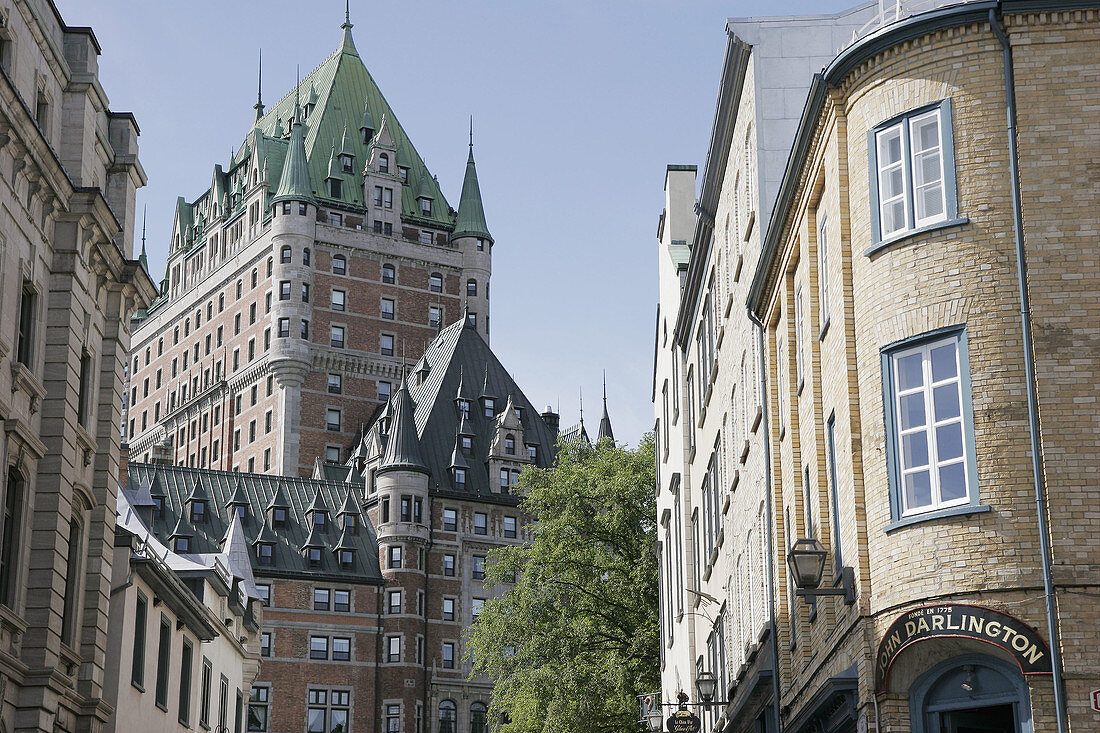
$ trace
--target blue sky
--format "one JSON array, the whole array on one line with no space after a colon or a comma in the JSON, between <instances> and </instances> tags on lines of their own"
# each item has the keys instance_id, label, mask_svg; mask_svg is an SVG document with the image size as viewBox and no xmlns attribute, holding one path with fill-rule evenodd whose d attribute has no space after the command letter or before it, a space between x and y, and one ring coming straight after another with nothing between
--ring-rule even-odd
<instances>
[{"instance_id":1,"label":"blue sky","mask_svg":"<svg viewBox=\"0 0 1100 733\"><path fill-rule=\"evenodd\" d=\"M726 17L828 12L855 4L833 0L744 0L726 3L709 0L424 0L397 2L351 0L353 31L359 53L452 205L459 201L470 114L475 120L475 152L488 225L495 238L492 286L492 347L536 407L560 404L563 425L575 422L583 389L586 422L593 434L599 421L601 373L607 371L609 408L618 439L633 443L654 423L650 398L656 290L656 224L663 205L663 174L667 163L704 164L724 50ZM214 163L224 163L247 131L254 114L257 48L264 49L263 99L271 105L293 86L297 63L307 72L339 45L344 0L237 2L126 0L54 0L68 25L91 25L102 46L101 78L114 110L134 112L141 128L140 157L150 181L138 194L139 209L147 204L149 263L157 282L163 272L176 196L194 200L208 185Z\"/></svg>"}]
</instances>

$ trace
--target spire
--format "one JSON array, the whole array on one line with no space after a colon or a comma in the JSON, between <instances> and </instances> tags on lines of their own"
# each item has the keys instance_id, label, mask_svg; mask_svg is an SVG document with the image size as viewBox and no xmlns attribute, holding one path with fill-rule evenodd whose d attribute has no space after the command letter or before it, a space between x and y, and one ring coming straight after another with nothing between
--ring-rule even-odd
<instances>
[{"instance_id":1,"label":"spire","mask_svg":"<svg viewBox=\"0 0 1100 733\"><path fill-rule=\"evenodd\" d=\"M295 86L295 111L287 153L278 187L272 202L276 203L286 200L295 200L313 203L313 197L305 146L305 135L299 112L300 108L298 94L300 83Z\"/></svg>"},{"instance_id":2,"label":"spire","mask_svg":"<svg viewBox=\"0 0 1100 733\"><path fill-rule=\"evenodd\" d=\"M148 272L148 265L146 249L146 233L147 211L147 203L143 208L143 221L141 245L141 249L138 260L142 267Z\"/></svg>"},{"instance_id":3,"label":"spire","mask_svg":"<svg viewBox=\"0 0 1100 733\"><path fill-rule=\"evenodd\" d=\"M256 113L255 120L259 121L264 112L264 105L262 101L262 48L259 52L257 96L257 102L254 106Z\"/></svg>"},{"instance_id":4,"label":"spire","mask_svg":"<svg viewBox=\"0 0 1100 733\"><path fill-rule=\"evenodd\" d=\"M606 439L614 442L614 437L610 420L607 409L606 372L604 372L603 385L603 410L598 433L597 442Z\"/></svg>"},{"instance_id":5,"label":"spire","mask_svg":"<svg viewBox=\"0 0 1100 733\"><path fill-rule=\"evenodd\" d=\"M427 474L429 472L421 456L419 440L416 430L413 402L408 392L406 384L402 383L394 398L394 407L390 423L389 435L379 470L380 473L391 470L408 470Z\"/></svg>"},{"instance_id":6,"label":"spire","mask_svg":"<svg viewBox=\"0 0 1100 733\"><path fill-rule=\"evenodd\" d=\"M481 196L477 176L473 153L472 122L471 116L469 152L465 175L454 230L451 236L451 240L463 237L478 237L488 239L491 245L493 239L487 229Z\"/></svg>"},{"instance_id":7,"label":"spire","mask_svg":"<svg viewBox=\"0 0 1100 733\"><path fill-rule=\"evenodd\" d=\"M350 0L346 0L345 9L345 18L344 23L340 26L343 30L343 35L341 49L342 52L354 55L358 55L352 36L351 29L354 27L350 20Z\"/></svg>"}]
</instances>

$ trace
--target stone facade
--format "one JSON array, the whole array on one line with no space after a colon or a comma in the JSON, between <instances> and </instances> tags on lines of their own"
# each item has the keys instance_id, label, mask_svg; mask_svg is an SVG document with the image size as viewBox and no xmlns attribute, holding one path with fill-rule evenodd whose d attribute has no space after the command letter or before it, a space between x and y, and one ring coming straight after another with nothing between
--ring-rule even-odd
<instances>
[{"instance_id":1,"label":"stone facade","mask_svg":"<svg viewBox=\"0 0 1100 733\"><path fill-rule=\"evenodd\" d=\"M192 202L180 198L160 297L137 321L130 370L127 438L136 461L165 460L193 467L309 475L317 457L342 463L361 428L371 420L439 329L466 311L483 337L488 338L492 238L486 230L471 149L459 212L452 209L367 72L351 39L351 23L345 23L342 45L267 113L258 101L256 123L225 170L215 165L211 187ZM292 130L301 124L302 166L289 190L294 143Z\"/></svg>"},{"instance_id":2,"label":"stone facade","mask_svg":"<svg viewBox=\"0 0 1100 733\"><path fill-rule=\"evenodd\" d=\"M19 732L99 730L113 712L104 695L108 619L124 367L130 342L129 316L155 296L154 284L133 256L134 194L146 179L137 157L138 126L131 114L111 111L98 77L99 44L90 28L68 26L49 0L6 2L0 25L0 203L5 213L0 224L0 324L0 414L6 427L0 440L4 515L0 538L0 729Z\"/></svg>"},{"instance_id":3,"label":"stone facade","mask_svg":"<svg viewBox=\"0 0 1100 733\"><path fill-rule=\"evenodd\" d=\"M787 149L790 161L774 191L774 213L761 223L756 253L728 322L714 325L716 393L738 393L721 375L737 370L739 354L722 352L746 300L749 320L763 322L766 385L761 428L770 459L752 474L753 444L717 537L747 537L745 488L767 503L771 584L762 590L774 631L774 718L764 720L764 731L924 731L980 728L1018 732L1058 730L1050 645L1059 638L1067 730L1092 730L1100 721L1088 702L1097 677L1095 607L1097 552L1089 507L1100 498L1090 476L1098 462L1095 397L1100 282L1095 247L1097 192L1087 167L1100 133L1095 116L1100 10L1075 4L941 3L932 13L896 16L893 8L857 31L818 76L806 75L800 119ZM700 373L697 332L706 322L707 293L738 268L720 264L721 207L710 207L705 175L691 255L662 240L674 266L662 262L662 305L682 292L680 365L663 356L659 323L657 402L666 372ZM752 621L742 589L735 547L722 547L702 575L703 604L689 655L666 656L663 693L668 695L723 658L702 651L717 603ZM1003 27L1010 48L1016 106L1021 224L1036 380L1026 379L1006 106L1005 55L996 31ZM725 717L704 716L705 728L742 731L760 717L739 702L753 670L738 667L743 639L733 639L725 652ZM708 435L676 438L668 468L660 487L701 485L698 448L709 450ZM787 557L795 542L824 548L824 595L798 594ZM1036 394L1039 464L1047 522L1037 516L1027 398L1032 387ZM1050 539L1055 637L1047 623L1041 534ZM685 626L662 591L665 642L674 653ZM755 88L757 108L779 103L759 82ZM707 429L713 408L703 391L699 428ZM692 555L684 551L684 586L692 586ZM713 210L714 240L701 239ZM731 153L726 176L736 176L739 163ZM689 216L684 192L679 215Z\"/></svg>"}]
</instances>

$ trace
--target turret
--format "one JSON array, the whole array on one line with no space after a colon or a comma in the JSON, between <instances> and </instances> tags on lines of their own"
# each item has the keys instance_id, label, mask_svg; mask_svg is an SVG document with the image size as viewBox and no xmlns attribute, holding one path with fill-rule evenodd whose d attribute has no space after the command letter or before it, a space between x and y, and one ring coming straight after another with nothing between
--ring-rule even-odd
<instances>
[{"instance_id":1,"label":"turret","mask_svg":"<svg viewBox=\"0 0 1100 733\"><path fill-rule=\"evenodd\" d=\"M614 437L610 419L608 414L607 405L606 375L604 375L603 388L603 410L599 427L597 439L597 443L604 440L608 440L614 443Z\"/></svg>"},{"instance_id":2,"label":"turret","mask_svg":"<svg viewBox=\"0 0 1100 733\"><path fill-rule=\"evenodd\" d=\"M315 239L317 207L309 171L305 145L305 127L301 119L300 109L296 106L285 160L272 203L271 241L273 262L271 283L272 305L269 319L271 368L279 386L278 433L279 448L274 454L283 456L283 465L273 467L276 472L288 475L296 473L299 460L298 437L300 390L310 367L309 344L314 335L312 311L313 279L311 248Z\"/></svg>"},{"instance_id":3,"label":"turret","mask_svg":"<svg viewBox=\"0 0 1100 733\"><path fill-rule=\"evenodd\" d=\"M463 254L462 292L468 309L479 333L489 343L489 283L491 275L491 249L494 242L487 228L474 159L471 121L471 132L468 158L460 200L451 241Z\"/></svg>"}]
</instances>

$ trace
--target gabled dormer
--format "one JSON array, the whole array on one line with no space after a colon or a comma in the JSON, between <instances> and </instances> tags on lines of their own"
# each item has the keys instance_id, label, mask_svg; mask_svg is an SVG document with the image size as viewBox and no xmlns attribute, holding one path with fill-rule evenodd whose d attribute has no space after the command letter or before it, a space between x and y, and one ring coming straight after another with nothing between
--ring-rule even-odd
<instances>
[{"instance_id":1,"label":"gabled dormer","mask_svg":"<svg viewBox=\"0 0 1100 733\"><path fill-rule=\"evenodd\" d=\"M472 397L466 386L463 372L460 366L459 382L455 397L455 407L460 423L468 424L471 416L470 412L472 408ZM469 434L473 434L471 426Z\"/></svg>"},{"instance_id":2,"label":"gabled dormer","mask_svg":"<svg viewBox=\"0 0 1100 733\"><path fill-rule=\"evenodd\" d=\"M232 495L226 504L231 519L235 514L244 526L249 523L249 501L243 485L243 480L238 478Z\"/></svg>"},{"instance_id":3,"label":"gabled dormer","mask_svg":"<svg viewBox=\"0 0 1100 733\"><path fill-rule=\"evenodd\" d=\"M200 480L196 479L189 494L184 501L184 507L189 521L194 524L201 524L206 522L209 511L211 498L209 492L204 484Z\"/></svg>"},{"instance_id":4,"label":"gabled dormer","mask_svg":"<svg viewBox=\"0 0 1100 733\"><path fill-rule=\"evenodd\" d=\"M422 358L418 367L414 373L414 380L416 385L423 385L426 381L432 369L427 356Z\"/></svg>"},{"instance_id":5,"label":"gabled dormer","mask_svg":"<svg viewBox=\"0 0 1100 733\"><path fill-rule=\"evenodd\" d=\"M184 554L192 553L192 539L194 535L190 525L186 521L184 516L180 516L175 527L169 535L173 552Z\"/></svg>"},{"instance_id":6,"label":"gabled dormer","mask_svg":"<svg viewBox=\"0 0 1100 733\"><path fill-rule=\"evenodd\" d=\"M511 396L510 395L504 409L497 418L494 434L489 453L491 457L514 461L527 459L524 447L524 432L523 425Z\"/></svg>"},{"instance_id":7,"label":"gabled dormer","mask_svg":"<svg viewBox=\"0 0 1100 733\"><path fill-rule=\"evenodd\" d=\"M490 386L488 368L486 365L482 389L479 397L479 401L481 409L481 415L487 419L495 419L499 408L497 402L497 398L492 387Z\"/></svg>"},{"instance_id":8,"label":"gabled dormer","mask_svg":"<svg viewBox=\"0 0 1100 733\"><path fill-rule=\"evenodd\" d=\"M381 125L377 133L371 141L364 175L372 173L387 176L392 179L396 178L397 166L397 147L390 128L390 123L387 117L383 115Z\"/></svg>"},{"instance_id":9,"label":"gabled dormer","mask_svg":"<svg viewBox=\"0 0 1100 733\"><path fill-rule=\"evenodd\" d=\"M375 133L375 126L372 114L370 110L369 103L365 101L361 123L359 129L361 142L365 145L369 145L374 137Z\"/></svg>"},{"instance_id":10,"label":"gabled dormer","mask_svg":"<svg viewBox=\"0 0 1100 733\"><path fill-rule=\"evenodd\" d=\"M347 125L345 124L338 153L338 157L342 174L351 175L355 174L355 159L354 148L350 139Z\"/></svg>"},{"instance_id":11,"label":"gabled dormer","mask_svg":"<svg viewBox=\"0 0 1100 733\"><path fill-rule=\"evenodd\" d=\"M328 198L339 200L343 199L343 176L336 152L335 144L333 144L330 151L330 156L328 168L328 172L325 179L325 193Z\"/></svg>"},{"instance_id":12,"label":"gabled dormer","mask_svg":"<svg viewBox=\"0 0 1100 733\"><path fill-rule=\"evenodd\" d=\"M268 524L274 528L286 527L290 505L282 486L283 485L279 485L274 495L266 508Z\"/></svg>"},{"instance_id":13,"label":"gabled dormer","mask_svg":"<svg viewBox=\"0 0 1100 733\"><path fill-rule=\"evenodd\" d=\"M315 525L311 530L306 540L301 549L304 558L311 567L317 567L321 565L322 561L323 552L326 546L323 537L323 530L318 530Z\"/></svg>"},{"instance_id":14,"label":"gabled dormer","mask_svg":"<svg viewBox=\"0 0 1100 733\"><path fill-rule=\"evenodd\" d=\"M306 509L306 518L310 527L315 531L323 533L328 531L331 511L325 502L320 490L316 490L312 501Z\"/></svg>"},{"instance_id":15,"label":"gabled dormer","mask_svg":"<svg viewBox=\"0 0 1100 733\"><path fill-rule=\"evenodd\" d=\"M433 208L435 196L434 194L436 187L433 180L425 171L421 178L417 193L417 214L422 217L428 218L433 215Z\"/></svg>"},{"instance_id":16,"label":"gabled dormer","mask_svg":"<svg viewBox=\"0 0 1100 733\"><path fill-rule=\"evenodd\" d=\"M362 521L362 512L359 506L358 499L354 487L349 485L347 493L340 509L337 514L337 518L342 532L341 541L343 541L345 533L353 536L358 534Z\"/></svg>"},{"instance_id":17,"label":"gabled dormer","mask_svg":"<svg viewBox=\"0 0 1100 733\"><path fill-rule=\"evenodd\" d=\"M278 542L278 536L268 524L264 523L261 527L260 531L252 543L258 565L262 565L269 566L274 564L274 554L275 546Z\"/></svg>"},{"instance_id":18,"label":"gabled dormer","mask_svg":"<svg viewBox=\"0 0 1100 733\"><path fill-rule=\"evenodd\" d=\"M344 529L336 545L333 549L333 553L337 560L341 568L346 570L354 568L356 559L357 547L351 538L353 534L346 529Z\"/></svg>"}]
</instances>

